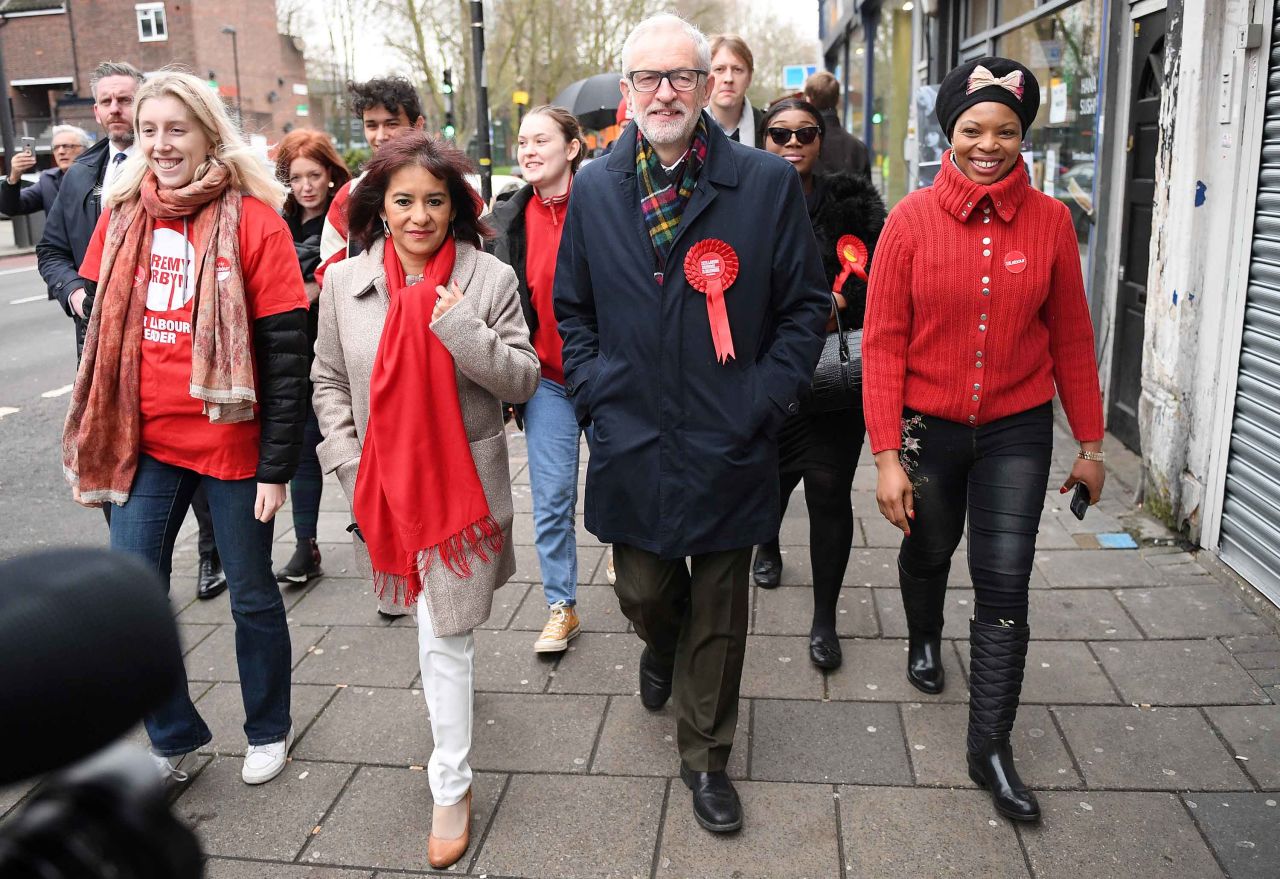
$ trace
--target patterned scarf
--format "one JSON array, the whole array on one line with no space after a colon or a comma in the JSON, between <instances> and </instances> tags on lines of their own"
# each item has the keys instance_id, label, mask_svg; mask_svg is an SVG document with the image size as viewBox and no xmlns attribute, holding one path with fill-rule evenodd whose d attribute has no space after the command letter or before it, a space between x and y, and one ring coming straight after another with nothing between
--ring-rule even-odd
<instances>
[{"instance_id":1,"label":"patterned scarf","mask_svg":"<svg viewBox=\"0 0 1280 879\"><path fill-rule=\"evenodd\" d=\"M708 133L705 117L700 114L689 150L683 161L683 173L678 186L673 182L667 182L659 189L657 181L667 181L667 176L656 153L645 137L637 131L636 167L641 190L641 203L644 219L660 266L664 265L675 238L683 211L694 189L708 150Z\"/></svg>"},{"instance_id":2,"label":"patterned scarf","mask_svg":"<svg viewBox=\"0 0 1280 879\"><path fill-rule=\"evenodd\" d=\"M239 234L242 198L226 166L215 162L204 177L179 189L159 189L154 173L148 172L142 182L138 198L111 210L100 264L98 290L64 428L63 463L68 480L79 487L82 500L126 503L136 470L141 435L140 366L149 264L156 221L194 216L190 232L197 254L195 265L190 395L201 401L212 424L252 420L256 397L250 325L240 263Z\"/></svg>"}]
</instances>

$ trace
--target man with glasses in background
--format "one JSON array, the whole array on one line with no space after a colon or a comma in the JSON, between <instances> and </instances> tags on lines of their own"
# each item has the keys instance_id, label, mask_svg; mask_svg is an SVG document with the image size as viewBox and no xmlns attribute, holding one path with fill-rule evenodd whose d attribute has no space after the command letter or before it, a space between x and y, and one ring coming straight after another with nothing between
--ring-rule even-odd
<instances>
[{"instance_id":1,"label":"man with glasses in background","mask_svg":"<svg viewBox=\"0 0 1280 879\"><path fill-rule=\"evenodd\" d=\"M70 125L55 125L51 133L51 151L55 166L42 172L32 186L22 188L20 176L35 167L37 162L34 153L27 149L17 151L11 164L8 176L0 181L0 213L10 217L50 211L61 185L65 172L93 141L91 136L81 128Z\"/></svg>"},{"instance_id":2,"label":"man with glasses in background","mask_svg":"<svg viewBox=\"0 0 1280 879\"><path fill-rule=\"evenodd\" d=\"M809 383L823 340L830 299L798 177L785 160L730 140L703 110L714 87L708 39L681 18L665 14L648 18L630 33L623 48L621 89L634 118L607 156L576 175L560 246L553 296L563 347L566 387L580 424L592 426L585 498L586 528L614 548L617 598L645 645L639 667L640 701L653 712L673 697L683 782L692 790L695 819L713 833L737 830L743 822L741 803L725 771L733 743L748 621L748 571L752 545L777 533L780 516L776 433Z\"/></svg>"}]
</instances>

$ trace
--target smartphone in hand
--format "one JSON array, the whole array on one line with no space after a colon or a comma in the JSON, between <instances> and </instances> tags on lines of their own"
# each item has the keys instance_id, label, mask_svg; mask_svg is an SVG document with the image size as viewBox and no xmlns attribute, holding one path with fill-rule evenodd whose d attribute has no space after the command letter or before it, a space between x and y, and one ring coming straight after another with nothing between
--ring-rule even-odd
<instances>
[{"instance_id":1,"label":"smartphone in hand","mask_svg":"<svg viewBox=\"0 0 1280 879\"><path fill-rule=\"evenodd\" d=\"M1088 487L1085 483L1081 482L1076 484L1070 505L1071 511L1078 520L1083 520L1090 505L1091 495Z\"/></svg>"},{"instance_id":2,"label":"smartphone in hand","mask_svg":"<svg viewBox=\"0 0 1280 879\"><path fill-rule=\"evenodd\" d=\"M22 149L29 155L33 155L35 141L35 137L26 136L21 137L22 145Z\"/></svg>"}]
</instances>

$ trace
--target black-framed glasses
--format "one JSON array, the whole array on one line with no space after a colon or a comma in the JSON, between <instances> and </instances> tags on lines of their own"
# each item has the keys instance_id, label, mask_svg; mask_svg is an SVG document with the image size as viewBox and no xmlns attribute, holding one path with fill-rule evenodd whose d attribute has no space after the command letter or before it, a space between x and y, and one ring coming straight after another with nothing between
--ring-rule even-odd
<instances>
[{"instance_id":1,"label":"black-framed glasses","mask_svg":"<svg viewBox=\"0 0 1280 879\"><path fill-rule=\"evenodd\" d=\"M676 91L689 92L697 88L701 78L708 75L708 70L685 68L660 71L652 70L635 70L625 75L632 88L639 93L651 93L658 90L663 79L667 80Z\"/></svg>"},{"instance_id":2,"label":"black-framed glasses","mask_svg":"<svg viewBox=\"0 0 1280 879\"><path fill-rule=\"evenodd\" d=\"M797 129L790 129L783 127L768 127L767 134L776 146L784 146L794 137L802 145L812 144L819 135L821 130L816 126L808 126Z\"/></svg>"}]
</instances>

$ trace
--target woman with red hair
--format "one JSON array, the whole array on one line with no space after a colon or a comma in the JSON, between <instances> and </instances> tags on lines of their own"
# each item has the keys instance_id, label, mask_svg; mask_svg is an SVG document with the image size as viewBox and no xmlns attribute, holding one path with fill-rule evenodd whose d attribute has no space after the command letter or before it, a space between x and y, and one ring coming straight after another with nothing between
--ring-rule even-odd
<instances>
[{"instance_id":1,"label":"woman with red hair","mask_svg":"<svg viewBox=\"0 0 1280 879\"><path fill-rule=\"evenodd\" d=\"M319 286L313 275L320 262L320 240L325 217L335 192L351 177L327 133L308 129L297 129L284 136L275 149L276 176L290 188L282 213L290 230L310 303L308 319L309 350L313 350L317 335ZM321 436L314 409L308 404L302 452L297 471L291 483L296 550L290 560L275 573L276 581L302 584L321 575L321 556L317 542L317 526L323 479L316 451Z\"/></svg>"}]
</instances>

